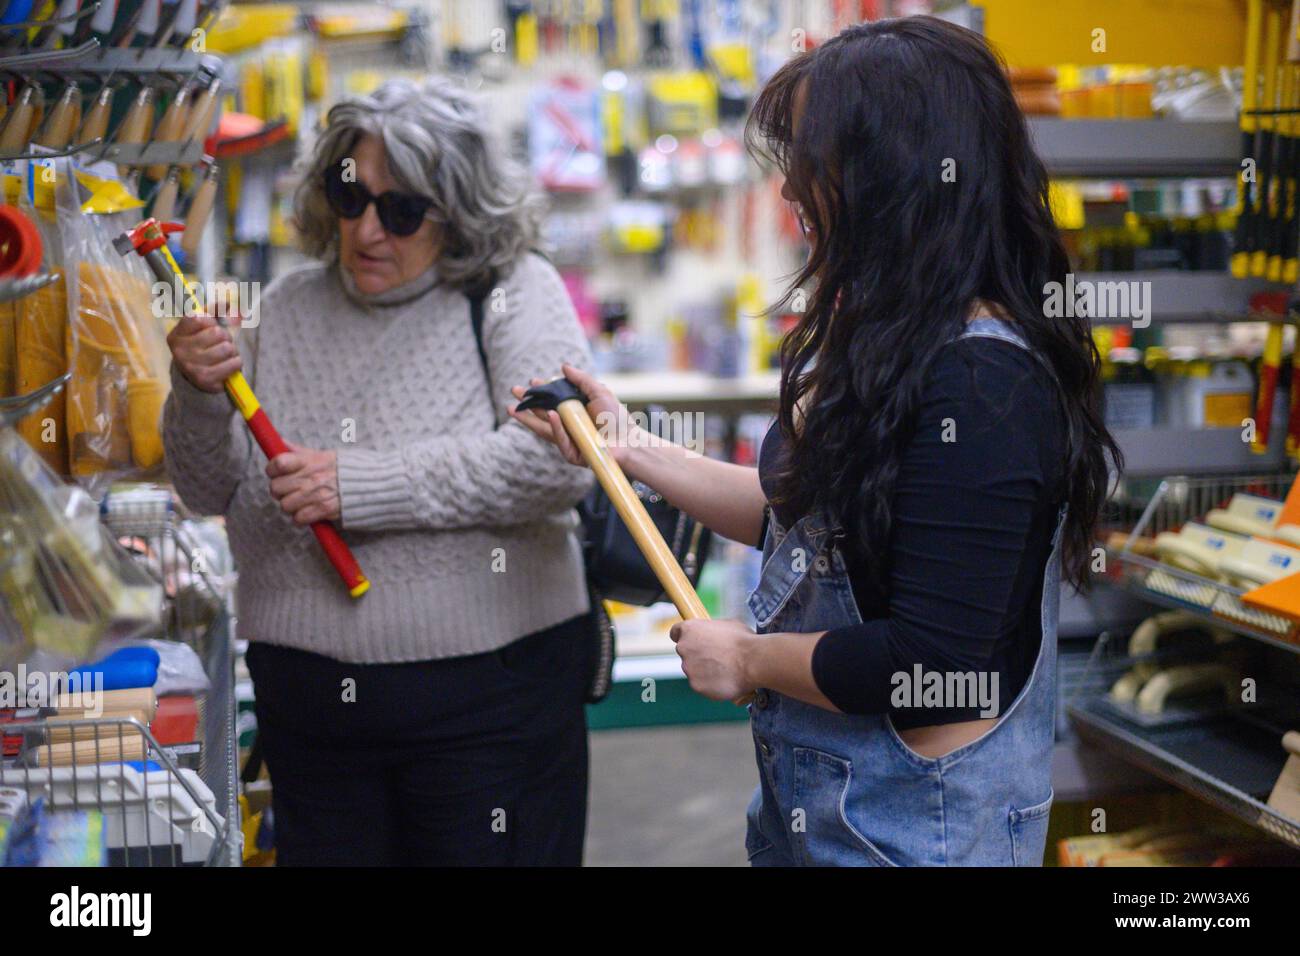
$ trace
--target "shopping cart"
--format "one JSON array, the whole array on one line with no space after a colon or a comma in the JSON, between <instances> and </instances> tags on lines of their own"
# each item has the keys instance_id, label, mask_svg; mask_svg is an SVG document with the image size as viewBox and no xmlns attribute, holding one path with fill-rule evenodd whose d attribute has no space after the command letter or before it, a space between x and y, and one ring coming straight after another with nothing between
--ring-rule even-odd
<instances>
[{"instance_id":1,"label":"shopping cart","mask_svg":"<svg viewBox=\"0 0 1300 956\"><path fill-rule=\"evenodd\" d=\"M163 745L140 719L111 715L68 720L44 719L4 724L0 731L18 752L0 766L0 794L38 804L44 814L62 811L91 814L102 831L108 864L121 866L240 865L243 842L239 819L231 614L202 549L182 533L180 508L168 489L147 486L110 490L101 509L103 523L163 590L159 637L189 645L198 655L209 686L196 700L198 712L197 744Z\"/></svg>"}]
</instances>

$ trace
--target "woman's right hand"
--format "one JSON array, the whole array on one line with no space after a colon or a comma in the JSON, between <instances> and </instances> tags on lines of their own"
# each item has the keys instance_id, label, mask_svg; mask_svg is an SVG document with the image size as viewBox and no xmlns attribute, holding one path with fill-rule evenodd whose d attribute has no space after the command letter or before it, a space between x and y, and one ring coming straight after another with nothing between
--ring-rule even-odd
<instances>
[{"instance_id":1,"label":"woman's right hand","mask_svg":"<svg viewBox=\"0 0 1300 956\"><path fill-rule=\"evenodd\" d=\"M177 367L188 381L198 389L211 393L223 392L225 378L242 368L242 359L229 330L207 315L187 316L181 318L167 336L167 342Z\"/></svg>"},{"instance_id":2,"label":"woman's right hand","mask_svg":"<svg viewBox=\"0 0 1300 956\"><path fill-rule=\"evenodd\" d=\"M623 468L629 447L635 440L626 407L614 395L610 389L587 372L566 363L561 366L565 378L580 389L587 401L586 406L589 414L597 425L613 458ZM582 465L587 464L570 438L557 412L553 410L530 409L520 413L515 405L509 408L510 415L541 437L555 444L569 464ZM511 390L516 398L523 399L526 387L515 385ZM530 386L544 384L544 380L536 377L530 381Z\"/></svg>"}]
</instances>

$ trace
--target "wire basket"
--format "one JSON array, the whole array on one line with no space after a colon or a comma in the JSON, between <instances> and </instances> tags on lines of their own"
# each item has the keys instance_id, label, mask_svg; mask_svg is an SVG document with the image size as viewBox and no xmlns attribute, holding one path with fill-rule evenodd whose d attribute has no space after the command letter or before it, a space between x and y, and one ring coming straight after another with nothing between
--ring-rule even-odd
<instances>
[{"instance_id":1,"label":"wire basket","mask_svg":"<svg viewBox=\"0 0 1300 956\"><path fill-rule=\"evenodd\" d=\"M1120 500L1114 507L1105 548L1106 563L1099 577L1154 603L1173 608L1185 608L1198 611L1233 630L1295 649L1297 645L1296 627L1290 620L1246 606L1240 599L1247 589L1225 580L1208 577L1162 561L1141 552L1163 532L1180 530L1187 522L1201 520L1213 509L1224 507L1239 492L1282 501L1295 478L1289 473L1272 474L1224 476L1206 478L1168 477L1159 482L1134 523L1128 527L1123 516L1134 513L1134 497Z\"/></svg>"},{"instance_id":2,"label":"wire basket","mask_svg":"<svg viewBox=\"0 0 1300 956\"><path fill-rule=\"evenodd\" d=\"M204 560L202 551L182 534L180 509L168 489L141 486L110 490L101 507L101 521L148 575L161 585L162 605L157 637L186 644L197 653L208 683L207 692L196 695L198 745L162 745L141 720L110 715L69 720L50 718L0 724L0 733L19 751L0 765L0 795L7 787L32 804L39 800L42 811L94 812L102 825L109 866L240 865L243 856L238 804L238 753L235 727L234 666L231 618Z\"/></svg>"}]
</instances>

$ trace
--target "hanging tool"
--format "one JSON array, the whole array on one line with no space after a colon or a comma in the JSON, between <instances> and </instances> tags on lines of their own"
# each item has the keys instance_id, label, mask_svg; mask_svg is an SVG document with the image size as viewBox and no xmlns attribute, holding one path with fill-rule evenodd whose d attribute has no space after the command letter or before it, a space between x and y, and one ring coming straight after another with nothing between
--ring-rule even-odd
<instances>
[{"instance_id":1,"label":"hanging tool","mask_svg":"<svg viewBox=\"0 0 1300 956\"><path fill-rule=\"evenodd\" d=\"M1300 337L1293 346L1292 355L1287 436L1285 442L1285 451L1291 461L1300 463ZM1290 317L1294 322L1295 314L1293 309Z\"/></svg>"},{"instance_id":2,"label":"hanging tool","mask_svg":"<svg viewBox=\"0 0 1300 956\"><path fill-rule=\"evenodd\" d=\"M77 137L78 146L97 140L103 141L106 136L113 103L113 90L106 81L95 96L92 106L86 113Z\"/></svg>"},{"instance_id":3,"label":"hanging tool","mask_svg":"<svg viewBox=\"0 0 1300 956\"><path fill-rule=\"evenodd\" d=\"M1246 32L1246 46L1240 127L1242 135L1242 167L1238 174L1238 194L1236 236L1231 263L1232 276L1245 279L1249 274L1251 255L1253 248L1255 211L1259 192L1258 170L1250 171L1250 165L1258 165L1257 143L1259 126L1257 113L1259 78L1259 62L1264 0L1248 0Z\"/></svg>"},{"instance_id":4,"label":"hanging tool","mask_svg":"<svg viewBox=\"0 0 1300 956\"><path fill-rule=\"evenodd\" d=\"M145 85L139 91L117 129L115 137L117 144L142 144L148 141L151 127L154 108L153 89ZM118 169L121 176L126 177L130 170L129 166L119 164Z\"/></svg>"},{"instance_id":5,"label":"hanging tool","mask_svg":"<svg viewBox=\"0 0 1300 956\"><path fill-rule=\"evenodd\" d=\"M191 198L181 242L181 247L188 261L192 262L197 253L202 234L212 210L218 184L218 167L210 159L204 177Z\"/></svg>"},{"instance_id":6,"label":"hanging tool","mask_svg":"<svg viewBox=\"0 0 1300 956\"><path fill-rule=\"evenodd\" d=\"M1291 112L1287 117L1291 142L1290 163L1287 180L1287 196L1280 229L1281 265L1278 280L1293 285L1297 279L1297 265L1296 260L1298 217L1300 210L1300 66L1290 63L1285 67L1292 74L1292 91Z\"/></svg>"},{"instance_id":7,"label":"hanging tool","mask_svg":"<svg viewBox=\"0 0 1300 956\"><path fill-rule=\"evenodd\" d=\"M196 138L204 139L211 128L221 86L220 78L214 78L203 91L194 100L179 139L184 143Z\"/></svg>"},{"instance_id":8,"label":"hanging tool","mask_svg":"<svg viewBox=\"0 0 1300 956\"><path fill-rule=\"evenodd\" d=\"M70 38L74 34L80 17L77 11L81 0L60 0L53 13L42 28L35 33L30 45L35 49L54 49L60 39Z\"/></svg>"},{"instance_id":9,"label":"hanging tool","mask_svg":"<svg viewBox=\"0 0 1300 956\"><path fill-rule=\"evenodd\" d=\"M151 138L153 142L172 143L180 141L185 126L189 118L190 95L188 86L183 85L178 88L158 122ZM146 168L146 175L155 181L161 179L166 173L166 164L155 164Z\"/></svg>"},{"instance_id":10,"label":"hanging tool","mask_svg":"<svg viewBox=\"0 0 1300 956\"><path fill-rule=\"evenodd\" d=\"M35 143L53 150L63 149L68 143L78 123L80 115L80 90L75 82L70 82L64 89L53 109L49 112L43 127L34 138Z\"/></svg>"},{"instance_id":11,"label":"hanging tool","mask_svg":"<svg viewBox=\"0 0 1300 956\"><path fill-rule=\"evenodd\" d=\"M20 153L28 145L37 91L29 85L23 88L15 102L10 105L5 117L5 124L0 133L0 154L10 155Z\"/></svg>"},{"instance_id":12,"label":"hanging tool","mask_svg":"<svg viewBox=\"0 0 1300 956\"><path fill-rule=\"evenodd\" d=\"M108 46L118 7L118 0L99 0L99 6L92 17L83 22L85 33L75 38L77 43L82 43L94 36L101 46Z\"/></svg>"},{"instance_id":13,"label":"hanging tool","mask_svg":"<svg viewBox=\"0 0 1300 956\"><path fill-rule=\"evenodd\" d=\"M512 27L513 50L516 62L520 66L530 66L536 61L538 42L538 26L537 17L530 0L507 0L506 13Z\"/></svg>"},{"instance_id":14,"label":"hanging tool","mask_svg":"<svg viewBox=\"0 0 1300 956\"><path fill-rule=\"evenodd\" d=\"M114 240L114 247L124 256L133 252L144 258L156 278L171 285L181 285L186 297L186 310L202 311L196 289L184 276L167 246L166 235L184 229L180 223L162 223L151 217ZM290 450L260 405L242 372L236 371L224 381L226 389L259 445L269 460ZM319 521L312 524L311 528L326 556L344 582L353 598L359 598L369 590L370 584L347 545L331 522Z\"/></svg>"},{"instance_id":15,"label":"hanging tool","mask_svg":"<svg viewBox=\"0 0 1300 956\"><path fill-rule=\"evenodd\" d=\"M556 411L570 437L608 496L661 585L683 619L709 620L710 615L620 467L609 453L586 407L586 401L581 391L564 377L558 377L548 382L529 388L517 406L517 410L539 409ZM735 700L738 705L748 704L749 697Z\"/></svg>"},{"instance_id":16,"label":"hanging tool","mask_svg":"<svg viewBox=\"0 0 1300 956\"><path fill-rule=\"evenodd\" d=\"M138 38L142 41L142 46L147 47L157 31L160 12L160 0L141 0L126 21L116 24L114 34L110 39L109 44L121 48L131 48Z\"/></svg>"},{"instance_id":17,"label":"hanging tool","mask_svg":"<svg viewBox=\"0 0 1300 956\"><path fill-rule=\"evenodd\" d=\"M1274 153L1277 117L1276 110L1277 78L1281 36L1281 19L1279 11L1270 5L1265 14L1263 97L1259 114L1259 179L1253 224L1254 236L1252 241L1249 274L1254 277L1264 277L1267 267L1269 227L1274 207Z\"/></svg>"},{"instance_id":18,"label":"hanging tool","mask_svg":"<svg viewBox=\"0 0 1300 956\"><path fill-rule=\"evenodd\" d=\"M160 221L168 221L172 219L179 187L179 170L172 166L159 186L152 200L151 217Z\"/></svg>"},{"instance_id":19,"label":"hanging tool","mask_svg":"<svg viewBox=\"0 0 1300 956\"><path fill-rule=\"evenodd\" d=\"M1282 321L1286 311L1286 294L1259 293L1251 297L1250 308L1251 313L1260 317L1267 317L1269 325L1260 365L1258 390L1254 415L1255 430L1251 445L1252 452L1259 454L1267 453L1270 439L1272 418L1282 358L1284 326Z\"/></svg>"},{"instance_id":20,"label":"hanging tool","mask_svg":"<svg viewBox=\"0 0 1300 956\"><path fill-rule=\"evenodd\" d=\"M1274 193L1270 206L1269 232L1266 277L1273 282L1282 281L1286 224L1294 199L1295 186L1293 122L1294 118L1290 111L1295 93L1294 86L1294 71L1289 63L1282 63L1281 71L1279 112L1275 121L1276 147Z\"/></svg>"}]
</instances>

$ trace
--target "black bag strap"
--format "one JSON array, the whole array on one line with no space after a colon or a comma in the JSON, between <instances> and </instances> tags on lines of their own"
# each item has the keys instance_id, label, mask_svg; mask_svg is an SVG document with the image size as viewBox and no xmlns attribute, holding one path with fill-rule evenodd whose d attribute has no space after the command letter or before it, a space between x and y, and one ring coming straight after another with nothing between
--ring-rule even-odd
<instances>
[{"instance_id":1,"label":"black bag strap","mask_svg":"<svg viewBox=\"0 0 1300 956\"><path fill-rule=\"evenodd\" d=\"M492 381L487 353L485 348L483 329L485 317L484 303L493 288L497 285L498 274L494 271L489 273L486 279L465 292L469 302L472 329L489 396L489 402L492 403ZM533 248L528 251L550 261L540 250ZM494 419L493 429L497 430L499 426L496 416L495 406L493 403Z\"/></svg>"},{"instance_id":2,"label":"black bag strap","mask_svg":"<svg viewBox=\"0 0 1300 956\"><path fill-rule=\"evenodd\" d=\"M497 430L499 426L492 397L492 381L487 354L484 342L483 329L485 315L484 304L489 291L495 284L494 278L488 282L466 293L469 303L472 329L489 397L489 401L493 406L493 429Z\"/></svg>"},{"instance_id":3,"label":"black bag strap","mask_svg":"<svg viewBox=\"0 0 1300 956\"><path fill-rule=\"evenodd\" d=\"M491 380L486 352L483 339L484 307L485 296L479 295L471 295L470 300L471 321L477 349L483 371L490 388Z\"/></svg>"}]
</instances>

